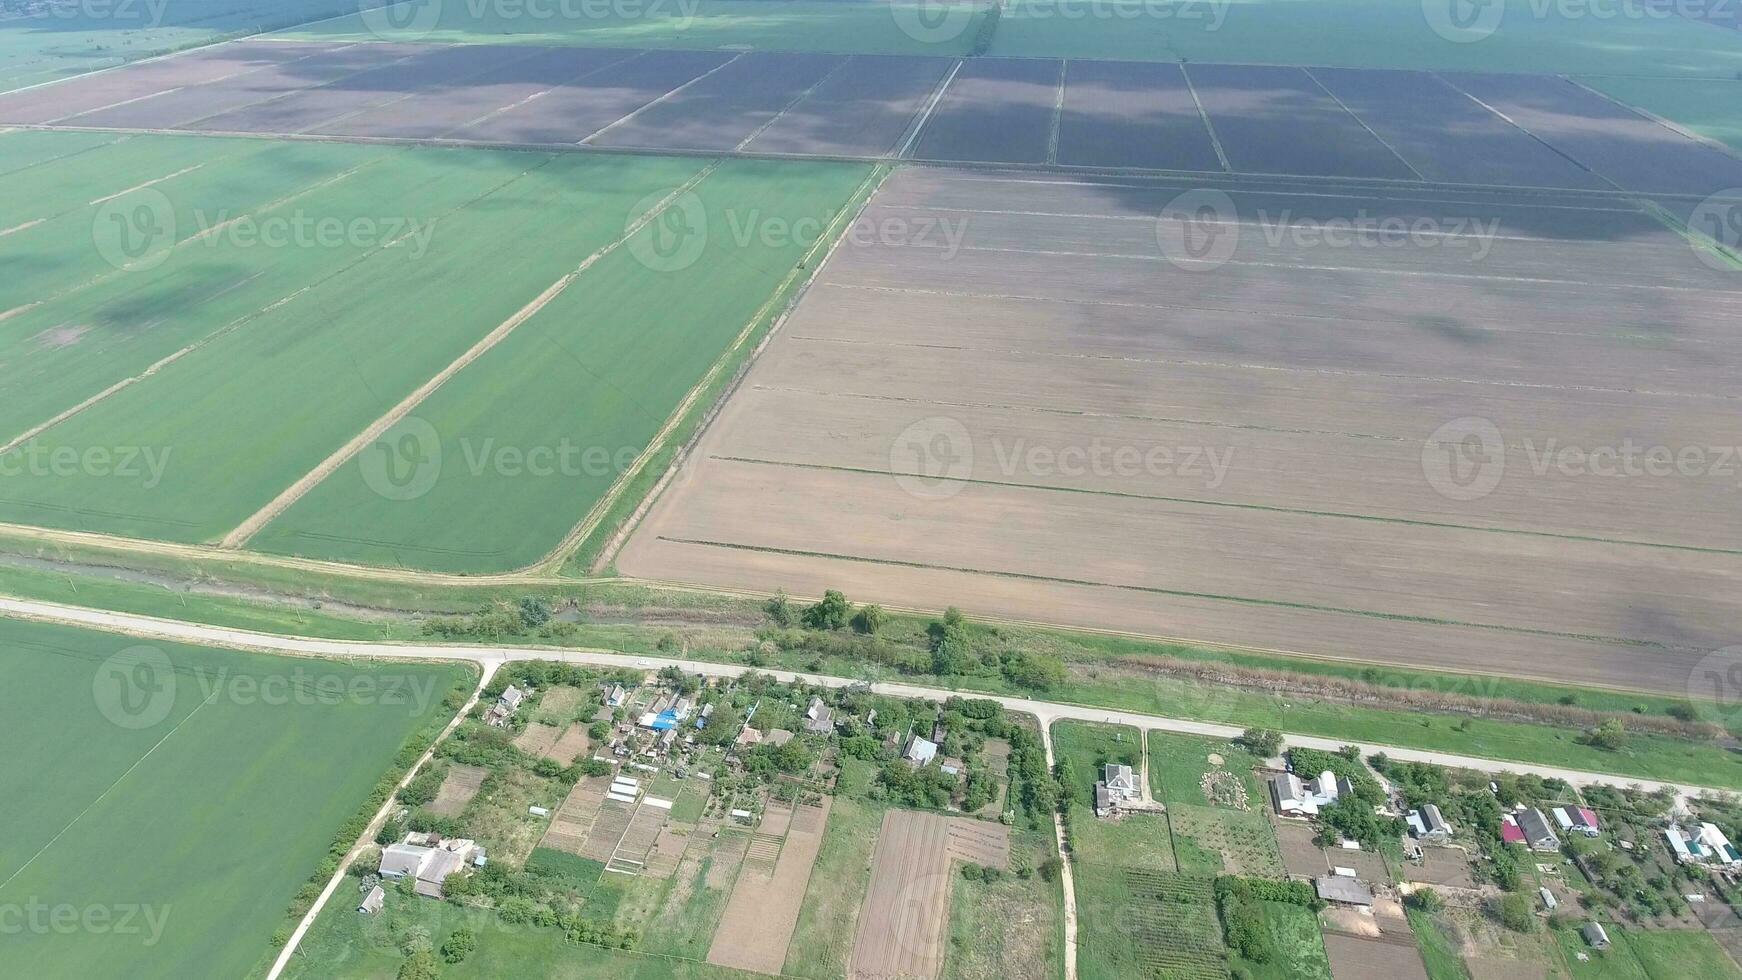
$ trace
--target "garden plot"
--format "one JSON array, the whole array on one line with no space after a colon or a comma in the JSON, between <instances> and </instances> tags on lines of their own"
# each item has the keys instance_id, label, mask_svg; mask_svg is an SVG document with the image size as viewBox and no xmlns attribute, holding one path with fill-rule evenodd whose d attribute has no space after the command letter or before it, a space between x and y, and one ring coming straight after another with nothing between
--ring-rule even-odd
<instances>
[{"instance_id":1,"label":"garden plot","mask_svg":"<svg viewBox=\"0 0 1742 980\"><path fill-rule=\"evenodd\" d=\"M766 810L762 830L769 833L771 825L784 834L775 859L757 853L761 835L753 842L707 954L707 963L771 975L781 974L812 868L822 840L833 798L824 796L819 805L801 805L795 808L771 802Z\"/></svg>"},{"instance_id":2,"label":"garden plot","mask_svg":"<svg viewBox=\"0 0 1742 980\"><path fill-rule=\"evenodd\" d=\"M945 954L944 939L948 934L949 897L958 861L1005 870L1010 858L1008 828L1000 824L894 809L885 814L873 859L871 882L860 912L857 937L849 971L849 976L896 976L927 980L937 976Z\"/></svg>"},{"instance_id":3,"label":"garden plot","mask_svg":"<svg viewBox=\"0 0 1742 980\"><path fill-rule=\"evenodd\" d=\"M590 835L611 784L611 776L587 776L576 783L554 816L539 846L562 851L584 857Z\"/></svg>"},{"instance_id":4,"label":"garden plot","mask_svg":"<svg viewBox=\"0 0 1742 980\"><path fill-rule=\"evenodd\" d=\"M450 767L439 788L435 799L425 806L429 813L444 817L458 817L472 798L476 796L490 771L485 767L455 764Z\"/></svg>"}]
</instances>

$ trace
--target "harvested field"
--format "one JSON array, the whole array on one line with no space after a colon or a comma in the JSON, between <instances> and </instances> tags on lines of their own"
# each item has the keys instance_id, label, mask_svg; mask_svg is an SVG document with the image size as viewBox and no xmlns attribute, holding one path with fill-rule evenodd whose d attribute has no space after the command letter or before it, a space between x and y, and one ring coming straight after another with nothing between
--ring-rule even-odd
<instances>
[{"instance_id":1,"label":"harvested field","mask_svg":"<svg viewBox=\"0 0 1742 980\"><path fill-rule=\"evenodd\" d=\"M536 757L544 757L556 743L563 730L553 725L536 722L532 722L514 741L514 745L520 750Z\"/></svg>"},{"instance_id":2,"label":"harvested field","mask_svg":"<svg viewBox=\"0 0 1742 980\"><path fill-rule=\"evenodd\" d=\"M856 943L848 973L849 978L901 977L928 980L937 976L945 952L944 939L949 933L948 916L949 896L958 861L1005 869L1009 863L1009 828L1000 824L912 811L888 810L877 840L871 882L860 913Z\"/></svg>"},{"instance_id":3,"label":"harvested field","mask_svg":"<svg viewBox=\"0 0 1742 980\"><path fill-rule=\"evenodd\" d=\"M827 820L833 798L824 796L819 806L802 805L775 818L785 835L777 857L770 866L766 857L758 858L757 842L753 842L707 954L707 963L771 975L780 975ZM766 813L771 816L786 808L771 802ZM767 831L771 823L766 815L762 829Z\"/></svg>"},{"instance_id":4,"label":"harvested field","mask_svg":"<svg viewBox=\"0 0 1742 980\"><path fill-rule=\"evenodd\" d=\"M1235 246L1213 272L1164 251L1171 223L1153 218L1191 183L1126 179L1044 180L914 169L891 177L866 213L867 224L932 221L930 240L873 243L857 237L838 250L617 562L622 571L650 578L813 594L836 587L869 600L924 606L943 596L964 608L1258 647L1681 692L1688 668L1725 642L1742 607L1727 583L1742 573L1742 522L1722 473L1602 479L1565 461L1597 447L1730 446L1738 335L1724 327L1742 281L1703 263L1680 237L1627 200L1487 191L1418 193L1226 180L1223 225ZM1434 238L1337 246L1299 236L1341 215L1444 227ZM1450 470L1447 423L1492 427L1494 450L1474 491ZM1021 215L995 203L1021 198Z\"/></svg>"},{"instance_id":5,"label":"harvested field","mask_svg":"<svg viewBox=\"0 0 1742 980\"><path fill-rule=\"evenodd\" d=\"M1338 980L1428 980L1428 975L1414 941L1407 933L1368 938L1327 931L1323 937L1333 976Z\"/></svg>"},{"instance_id":6,"label":"harvested field","mask_svg":"<svg viewBox=\"0 0 1742 980\"><path fill-rule=\"evenodd\" d=\"M540 846L584 856L589 837L611 784L610 776L593 777L589 776L578 781L553 817Z\"/></svg>"},{"instance_id":7,"label":"harvested field","mask_svg":"<svg viewBox=\"0 0 1742 980\"><path fill-rule=\"evenodd\" d=\"M1330 867L1323 850L1314 842L1315 832L1310 824L1301 821L1272 819L1273 825L1286 873L1298 877L1317 877L1329 873Z\"/></svg>"},{"instance_id":8,"label":"harvested field","mask_svg":"<svg viewBox=\"0 0 1742 980\"><path fill-rule=\"evenodd\" d=\"M446 817L458 817L477 793L490 771L484 767L459 764L453 764L440 785L436 798L425 807L430 813Z\"/></svg>"}]
</instances>

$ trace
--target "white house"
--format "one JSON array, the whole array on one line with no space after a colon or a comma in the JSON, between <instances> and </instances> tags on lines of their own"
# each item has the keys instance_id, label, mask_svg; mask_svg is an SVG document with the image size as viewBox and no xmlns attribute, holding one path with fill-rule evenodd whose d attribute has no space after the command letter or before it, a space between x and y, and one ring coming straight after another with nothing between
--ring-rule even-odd
<instances>
[{"instance_id":1,"label":"white house","mask_svg":"<svg viewBox=\"0 0 1742 980\"><path fill-rule=\"evenodd\" d=\"M1131 766L1119 764L1105 765L1103 772L1103 779L1113 797L1118 800L1132 800L1139 799L1141 794L1135 773Z\"/></svg>"},{"instance_id":2,"label":"white house","mask_svg":"<svg viewBox=\"0 0 1742 980\"><path fill-rule=\"evenodd\" d=\"M415 890L419 895L439 899L443 897L442 886L446 879L469 863L482 864L483 852L472 840L456 838L427 843L422 835L408 835L407 840L384 847L378 871L383 878L415 877Z\"/></svg>"},{"instance_id":3,"label":"white house","mask_svg":"<svg viewBox=\"0 0 1742 980\"><path fill-rule=\"evenodd\" d=\"M1578 833L1591 838L1599 836L1599 823L1596 814L1588 808L1580 807L1561 806L1555 808L1552 812L1555 822L1563 832Z\"/></svg>"},{"instance_id":4,"label":"white house","mask_svg":"<svg viewBox=\"0 0 1742 980\"><path fill-rule=\"evenodd\" d=\"M936 757L938 750L938 745L933 741L914 735L910 739L903 755L906 760L915 767L922 767L928 764Z\"/></svg>"},{"instance_id":5,"label":"white house","mask_svg":"<svg viewBox=\"0 0 1742 980\"><path fill-rule=\"evenodd\" d=\"M1317 815L1320 809L1334 802L1346 793L1352 792L1352 787L1347 779L1338 777L1327 769L1314 780L1304 781L1292 773L1278 774L1271 779L1270 784L1273 804L1277 813L1286 816L1306 817Z\"/></svg>"},{"instance_id":6,"label":"white house","mask_svg":"<svg viewBox=\"0 0 1742 980\"><path fill-rule=\"evenodd\" d=\"M1429 803L1416 810L1409 811L1406 820L1412 836L1419 840L1430 843L1443 843L1450 839L1451 829L1437 805Z\"/></svg>"}]
</instances>

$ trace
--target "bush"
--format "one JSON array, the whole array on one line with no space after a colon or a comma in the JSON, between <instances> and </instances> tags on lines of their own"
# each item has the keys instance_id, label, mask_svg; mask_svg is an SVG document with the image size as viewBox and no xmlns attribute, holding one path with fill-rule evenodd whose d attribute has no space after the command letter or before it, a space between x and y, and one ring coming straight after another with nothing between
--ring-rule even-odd
<instances>
[{"instance_id":1,"label":"bush","mask_svg":"<svg viewBox=\"0 0 1742 980\"><path fill-rule=\"evenodd\" d=\"M822 600L806 609L803 615L803 625L810 629L831 631L843 629L847 626L853 615L852 606L843 593L836 590L827 590Z\"/></svg>"},{"instance_id":2,"label":"bush","mask_svg":"<svg viewBox=\"0 0 1742 980\"><path fill-rule=\"evenodd\" d=\"M1274 758L1281 750L1283 742L1282 734L1275 729L1263 728L1247 728L1237 741L1254 755L1264 759Z\"/></svg>"},{"instance_id":3,"label":"bush","mask_svg":"<svg viewBox=\"0 0 1742 980\"><path fill-rule=\"evenodd\" d=\"M1503 896L1498 900L1495 911L1496 917L1506 929L1519 933L1528 933L1535 930L1537 922L1529 897L1521 893L1511 893Z\"/></svg>"},{"instance_id":4,"label":"bush","mask_svg":"<svg viewBox=\"0 0 1742 980\"><path fill-rule=\"evenodd\" d=\"M1430 887L1420 887L1404 898L1405 905L1412 909L1429 914L1434 914L1444 909L1444 902L1440 895Z\"/></svg>"},{"instance_id":5,"label":"bush","mask_svg":"<svg viewBox=\"0 0 1742 980\"><path fill-rule=\"evenodd\" d=\"M869 635L877 635L884 626L886 616L881 606L874 604L867 604L853 617L853 625L858 632Z\"/></svg>"},{"instance_id":6,"label":"bush","mask_svg":"<svg viewBox=\"0 0 1742 980\"><path fill-rule=\"evenodd\" d=\"M397 980L435 980L439 975L439 967L433 954L428 951L420 951L409 956L402 964L397 974Z\"/></svg>"},{"instance_id":7,"label":"bush","mask_svg":"<svg viewBox=\"0 0 1742 980\"><path fill-rule=\"evenodd\" d=\"M464 960L476 947L476 942L472 933L468 930L462 928L456 930L445 940L440 949L441 959L450 964L456 964Z\"/></svg>"},{"instance_id":8,"label":"bush","mask_svg":"<svg viewBox=\"0 0 1742 980\"><path fill-rule=\"evenodd\" d=\"M1627 745L1627 732L1620 719L1612 718L1603 722L1595 728L1586 732L1583 740L1590 746L1609 751L1619 751Z\"/></svg>"},{"instance_id":9,"label":"bush","mask_svg":"<svg viewBox=\"0 0 1742 980\"><path fill-rule=\"evenodd\" d=\"M795 624L796 618L791 607L790 601L784 591L777 591L764 606L764 612L772 623L781 628L789 628Z\"/></svg>"}]
</instances>

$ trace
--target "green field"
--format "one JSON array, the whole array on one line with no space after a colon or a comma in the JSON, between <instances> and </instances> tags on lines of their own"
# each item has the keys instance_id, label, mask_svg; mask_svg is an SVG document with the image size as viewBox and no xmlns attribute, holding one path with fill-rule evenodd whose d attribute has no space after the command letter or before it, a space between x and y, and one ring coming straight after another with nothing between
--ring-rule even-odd
<instances>
[{"instance_id":1,"label":"green field","mask_svg":"<svg viewBox=\"0 0 1742 980\"><path fill-rule=\"evenodd\" d=\"M1442 12L1453 7L1451 0L1247 0L1223 6L1206 3L1145 3L1129 0L1015 0L1003 10L989 53L994 55L1161 61L1221 62L1408 69L1733 78L1742 67L1742 33L1716 29L1666 11L1647 17L1591 14L1596 5L1560 5L1505 0L1493 32L1473 41L1451 41L1434 32L1424 11Z\"/></svg>"},{"instance_id":2,"label":"green field","mask_svg":"<svg viewBox=\"0 0 1742 980\"><path fill-rule=\"evenodd\" d=\"M1268 963L1252 963L1236 956L1233 960L1250 980L1333 980L1317 917L1313 912L1296 905L1267 901L1260 902L1265 926L1279 955Z\"/></svg>"},{"instance_id":3,"label":"green field","mask_svg":"<svg viewBox=\"0 0 1742 980\"><path fill-rule=\"evenodd\" d=\"M945 21L951 28L936 35L925 29L937 6L909 0L886 3L839 0L648 0L644 3L543 5L543 16L532 14L533 6L450 3L431 9L435 17L410 16L391 26L378 15L367 12L286 33L288 37L360 41L385 40L457 43L506 43L648 48L789 50L869 54L918 54L959 55L966 52L988 3L963 0L958 16Z\"/></svg>"},{"instance_id":4,"label":"green field","mask_svg":"<svg viewBox=\"0 0 1742 980\"><path fill-rule=\"evenodd\" d=\"M243 35L356 11L375 0L179 0L150 2L56 4L55 12L16 17L10 4L0 25L0 91L7 91L207 43L225 37Z\"/></svg>"},{"instance_id":5,"label":"green field","mask_svg":"<svg viewBox=\"0 0 1742 980\"><path fill-rule=\"evenodd\" d=\"M1574 980L1679 980L1697 976L1705 980L1735 980L1742 977L1742 972L1710 935L1704 931L1623 929L1609 923L1606 928L1611 940L1610 948L1601 952L1590 949L1576 931L1563 931L1556 934ZM1579 962L1577 953L1588 953L1589 961Z\"/></svg>"},{"instance_id":6,"label":"green field","mask_svg":"<svg viewBox=\"0 0 1742 980\"><path fill-rule=\"evenodd\" d=\"M1253 769L1262 761L1231 741L1152 731L1148 734L1151 792L1166 804L1229 805L1238 798L1235 782L1244 790L1248 806L1255 811L1262 809L1265 793ZM1213 801L1205 791L1206 784L1219 797ZM1212 755L1219 758L1220 762L1211 762Z\"/></svg>"},{"instance_id":7,"label":"green field","mask_svg":"<svg viewBox=\"0 0 1742 980\"><path fill-rule=\"evenodd\" d=\"M252 543L258 550L372 564L401 565L452 572L496 572L527 566L552 550L638 456L686 394L754 319L815 242L816 234L778 236L770 229L828 226L867 178L869 167L843 164L798 165L745 160L724 162L685 198L695 210L700 251L679 269L648 268L656 236L668 233L661 221L599 261L557 299L416 409L440 471L414 500L389 499L372 483L366 458L337 472L272 524ZM646 161L615 179L642 178ZM620 223L626 205L600 210ZM390 434L378 451L389 452L400 435Z\"/></svg>"},{"instance_id":8,"label":"green field","mask_svg":"<svg viewBox=\"0 0 1742 980\"><path fill-rule=\"evenodd\" d=\"M1577 80L1615 99L1667 119L1701 135L1724 144L1737 151L1742 151L1742 81L1727 82L1672 78L1637 78L1606 76L1585 76Z\"/></svg>"},{"instance_id":9,"label":"green field","mask_svg":"<svg viewBox=\"0 0 1742 980\"><path fill-rule=\"evenodd\" d=\"M237 977L254 969L298 888L318 869L344 824L358 812L410 738L445 721L444 696L469 676L460 666L361 665L268 656L159 643L147 647L115 635L0 620L0 678L10 695L4 717L8 751L0 775L9 792L0 797L0 907L77 918L75 927L27 924L6 939L6 974L16 976Z\"/></svg>"},{"instance_id":10,"label":"green field","mask_svg":"<svg viewBox=\"0 0 1742 980\"><path fill-rule=\"evenodd\" d=\"M385 148L150 136L94 146L86 135L15 134L21 163L0 192L0 203L34 224L0 239L0 257L20 271L0 286L0 335L18 350L0 387L0 423L8 437L36 429L96 396L101 397L7 453L0 488L0 521L184 542L218 541L392 407L623 234L628 224L712 166L698 159ZM660 428L679 401L758 315L869 174L868 167L730 161L709 172L677 206L696 201L702 249L678 269L659 265L655 223L601 258L500 344L440 388L415 415L438 459L439 480L406 494L381 454L399 448L400 429L340 470L258 537L262 550L457 571L499 571L530 563L554 547ZM126 221L142 206L163 244L141 266L110 262L105 220L119 206ZM96 204L92 195L107 188L120 199Z\"/></svg>"}]
</instances>

